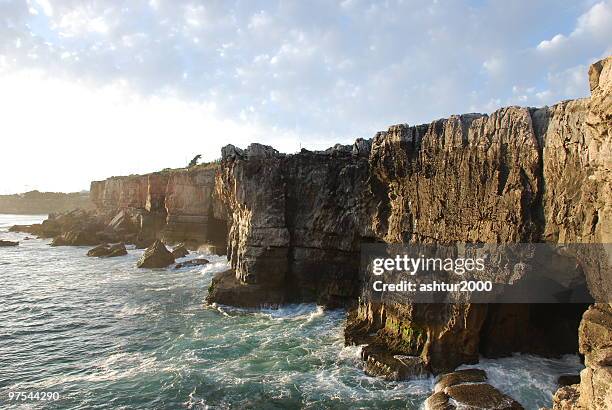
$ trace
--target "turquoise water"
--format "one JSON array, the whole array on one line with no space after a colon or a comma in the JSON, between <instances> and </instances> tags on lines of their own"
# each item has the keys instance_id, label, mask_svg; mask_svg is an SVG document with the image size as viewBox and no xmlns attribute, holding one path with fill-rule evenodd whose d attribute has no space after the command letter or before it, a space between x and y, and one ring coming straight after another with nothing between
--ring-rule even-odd
<instances>
[{"instance_id":1,"label":"turquoise water","mask_svg":"<svg viewBox=\"0 0 612 410\"><path fill-rule=\"evenodd\" d=\"M326 311L315 305L293 305L281 309L248 311L223 307L208 307L203 304L212 275L227 268L225 257L194 253L186 258L204 256L212 262L205 267L151 270L134 268L142 250L128 249L128 256L108 259L88 258L84 247L49 247L49 240L22 240L28 235L7 232L8 226L39 221L44 217L0 215L0 239L21 240L20 247L0 249L0 408L97 409L308 408L419 408L433 387L433 379L404 382L388 382L367 376L362 372L358 347L344 347L343 337L344 311ZM560 360L546 360L531 356L516 356L508 359L483 361L480 365L489 372L493 384L511 394L529 409L549 404L557 375L579 370L578 357L568 356ZM9 392L57 392L58 401L9 401Z\"/></svg>"}]
</instances>

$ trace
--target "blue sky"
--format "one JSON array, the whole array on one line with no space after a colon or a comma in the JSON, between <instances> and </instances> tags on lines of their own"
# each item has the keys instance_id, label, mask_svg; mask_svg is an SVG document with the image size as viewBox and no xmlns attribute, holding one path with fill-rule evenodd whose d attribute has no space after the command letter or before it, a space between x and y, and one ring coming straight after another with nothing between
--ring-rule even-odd
<instances>
[{"instance_id":1,"label":"blue sky","mask_svg":"<svg viewBox=\"0 0 612 410\"><path fill-rule=\"evenodd\" d=\"M612 53L612 1L360 1L219 1L201 2L181 0L119 1L48 0L0 1L0 90L0 108L7 119L4 129L12 159L0 162L0 172L4 175L16 167L22 169L14 180L1 182L0 194L30 189L73 190L87 188L89 179L181 166L198 152L206 159L218 158L220 147L230 142L243 147L251 142L267 143L289 153L303 147L317 149L366 137L395 123L419 124L460 112L489 112L506 105L543 106L564 99L588 96L587 73L589 63ZM18 158L27 153L39 166L26 172Z\"/></svg>"}]
</instances>

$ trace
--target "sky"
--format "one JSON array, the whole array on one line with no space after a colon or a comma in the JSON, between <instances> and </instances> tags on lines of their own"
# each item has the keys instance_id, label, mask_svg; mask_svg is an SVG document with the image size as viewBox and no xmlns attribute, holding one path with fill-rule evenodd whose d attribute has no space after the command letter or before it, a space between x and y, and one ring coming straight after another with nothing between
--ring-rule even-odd
<instances>
[{"instance_id":1,"label":"sky","mask_svg":"<svg viewBox=\"0 0 612 410\"><path fill-rule=\"evenodd\" d=\"M273 146L283 152L297 152L300 148L323 149L338 143L351 143L358 137L371 138L375 132L397 123L421 124L456 113L489 112L507 105L540 106L589 95L587 73L589 64L612 53L612 0L404 1L327 0L289 1L230 0L222 1L160 0L101 1L73 0L0 0L0 194L37 190L67 192L88 189L90 180L184 166L198 153L206 161L220 157L220 147L230 143L243 148L253 141Z\"/></svg>"}]
</instances>

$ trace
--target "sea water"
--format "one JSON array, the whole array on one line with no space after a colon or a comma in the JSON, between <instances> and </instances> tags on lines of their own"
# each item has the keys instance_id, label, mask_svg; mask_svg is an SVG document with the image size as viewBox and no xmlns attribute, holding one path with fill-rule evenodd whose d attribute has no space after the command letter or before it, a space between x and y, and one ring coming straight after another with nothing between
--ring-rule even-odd
<instances>
[{"instance_id":1,"label":"sea water","mask_svg":"<svg viewBox=\"0 0 612 410\"><path fill-rule=\"evenodd\" d=\"M344 347L343 331L345 311L327 310L313 304L290 305L279 309L246 310L220 306L205 306L204 301L213 275L228 268L226 257L193 253L181 260L205 256L210 261L209 265L179 269L137 269L136 262L144 251L130 248L127 256L112 258L91 258L86 256L87 247L50 247L50 240L37 239L23 240L29 235L7 232L10 225L40 222L45 216L0 215L0 239L19 240L20 246L0 249L0 408L47 409L98 409L311 408L421 408L433 388L434 378L400 382L390 382L365 375L359 357L360 347ZM529 409L550 405L558 375L578 372L582 367L577 356L567 356L555 361L525 354L498 360L483 359L477 366L486 370L492 384L516 399ZM17 393L54 392L57 400L8 400Z\"/></svg>"}]
</instances>

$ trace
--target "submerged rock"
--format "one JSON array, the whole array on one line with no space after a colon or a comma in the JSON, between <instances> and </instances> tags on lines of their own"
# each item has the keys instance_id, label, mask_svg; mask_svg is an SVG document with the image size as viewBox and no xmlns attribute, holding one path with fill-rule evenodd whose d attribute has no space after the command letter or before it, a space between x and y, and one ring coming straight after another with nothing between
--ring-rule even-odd
<instances>
[{"instance_id":1,"label":"submerged rock","mask_svg":"<svg viewBox=\"0 0 612 410\"><path fill-rule=\"evenodd\" d=\"M19 242L10 241L4 240L0 240L0 247L11 247L18 246L19 244Z\"/></svg>"},{"instance_id":2,"label":"submerged rock","mask_svg":"<svg viewBox=\"0 0 612 410\"><path fill-rule=\"evenodd\" d=\"M175 265L175 269L179 269L185 267L189 267L200 266L208 264L210 262L206 259L202 258L197 258L199 259L194 259L179 263Z\"/></svg>"},{"instance_id":3,"label":"submerged rock","mask_svg":"<svg viewBox=\"0 0 612 410\"><path fill-rule=\"evenodd\" d=\"M96 247L87 252L87 256L94 257L114 257L127 255L127 250L123 242L118 244L103 244Z\"/></svg>"},{"instance_id":4,"label":"submerged rock","mask_svg":"<svg viewBox=\"0 0 612 410\"><path fill-rule=\"evenodd\" d=\"M175 259L171 252L170 253L161 240L156 240L152 245L148 247L143 255L138 262L136 267L143 268L161 268L166 267L170 265L175 262Z\"/></svg>"},{"instance_id":5,"label":"submerged rock","mask_svg":"<svg viewBox=\"0 0 612 410\"><path fill-rule=\"evenodd\" d=\"M172 254L175 258L176 259L181 258L186 256L190 253L189 252L186 247L185 244L182 243L178 245L173 249Z\"/></svg>"}]
</instances>

